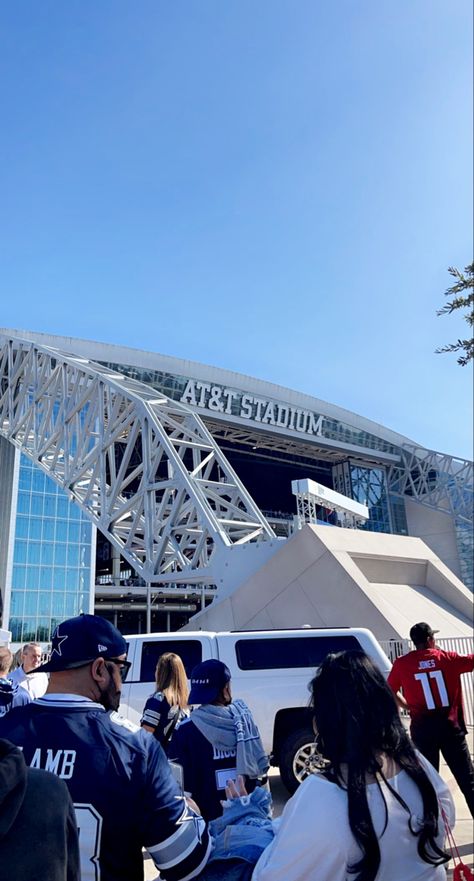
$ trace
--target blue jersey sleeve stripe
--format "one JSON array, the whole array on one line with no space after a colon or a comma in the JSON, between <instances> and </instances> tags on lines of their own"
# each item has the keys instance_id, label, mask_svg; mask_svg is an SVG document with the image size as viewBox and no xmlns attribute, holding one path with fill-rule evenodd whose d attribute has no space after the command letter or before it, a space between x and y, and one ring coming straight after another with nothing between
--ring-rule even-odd
<instances>
[{"instance_id":1,"label":"blue jersey sleeve stripe","mask_svg":"<svg viewBox=\"0 0 474 881\"><path fill-rule=\"evenodd\" d=\"M159 869L164 870L169 869L180 863L183 863L193 852L202 841L203 836L205 832L205 822L201 819L196 822L200 827L198 832L194 823L190 823L186 838L179 841L179 848L177 843L165 853L153 854L153 858ZM186 847L186 841L189 841Z\"/></svg>"},{"instance_id":2,"label":"blue jersey sleeve stripe","mask_svg":"<svg viewBox=\"0 0 474 881\"><path fill-rule=\"evenodd\" d=\"M207 844L206 852L203 858L198 865L192 871L188 873L184 876L180 876L171 878L171 876L167 876L163 881L185 881L191 881L191 879L198 878L206 865L208 861L211 854L212 846L212 841L209 837Z\"/></svg>"},{"instance_id":3,"label":"blue jersey sleeve stripe","mask_svg":"<svg viewBox=\"0 0 474 881\"><path fill-rule=\"evenodd\" d=\"M185 808L177 823L177 829L167 839L147 848L148 852L155 858L155 854L160 854L160 861L167 862L173 858L174 852L185 850L190 841L196 837L197 833L196 820L203 820L188 809L186 804Z\"/></svg>"},{"instance_id":4,"label":"blue jersey sleeve stripe","mask_svg":"<svg viewBox=\"0 0 474 881\"><path fill-rule=\"evenodd\" d=\"M156 727L160 720L160 714L156 712L150 710L146 710L143 714L141 721Z\"/></svg>"}]
</instances>

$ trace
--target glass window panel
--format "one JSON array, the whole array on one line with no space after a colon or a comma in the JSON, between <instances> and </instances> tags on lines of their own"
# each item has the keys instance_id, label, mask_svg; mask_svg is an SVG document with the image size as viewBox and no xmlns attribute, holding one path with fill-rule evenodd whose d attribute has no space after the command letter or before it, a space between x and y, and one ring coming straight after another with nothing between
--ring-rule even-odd
<instances>
[{"instance_id":1,"label":"glass window panel","mask_svg":"<svg viewBox=\"0 0 474 881\"><path fill-rule=\"evenodd\" d=\"M27 549L27 542L22 540L17 539L15 540L14 555L14 562L26 563Z\"/></svg>"},{"instance_id":2,"label":"glass window panel","mask_svg":"<svg viewBox=\"0 0 474 881\"><path fill-rule=\"evenodd\" d=\"M24 589L26 582L26 569L24 566L14 565L12 573L12 589Z\"/></svg>"},{"instance_id":3,"label":"glass window panel","mask_svg":"<svg viewBox=\"0 0 474 881\"><path fill-rule=\"evenodd\" d=\"M52 519L43 519L43 541L54 541L55 535L55 521Z\"/></svg>"},{"instance_id":4,"label":"glass window panel","mask_svg":"<svg viewBox=\"0 0 474 881\"><path fill-rule=\"evenodd\" d=\"M49 615L44 617L38 618L36 624L36 634L35 639L40 642L45 642L50 640L51 631L50 620Z\"/></svg>"},{"instance_id":5,"label":"glass window panel","mask_svg":"<svg viewBox=\"0 0 474 881\"><path fill-rule=\"evenodd\" d=\"M69 506L69 502L66 496L62 492L57 499L57 514L58 518L67 518Z\"/></svg>"},{"instance_id":6,"label":"glass window panel","mask_svg":"<svg viewBox=\"0 0 474 881\"><path fill-rule=\"evenodd\" d=\"M40 590L52 590L53 577L52 576L52 568L48 566L44 566L40 568L39 579L39 586Z\"/></svg>"},{"instance_id":7,"label":"glass window panel","mask_svg":"<svg viewBox=\"0 0 474 881\"><path fill-rule=\"evenodd\" d=\"M44 513L46 516L55 517L56 515L56 505L57 501L56 496L48 495L44 497Z\"/></svg>"},{"instance_id":8,"label":"glass window panel","mask_svg":"<svg viewBox=\"0 0 474 881\"><path fill-rule=\"evenodd\" d=\"M51 611L52 616L59 618L60 621L65 617L64 610L65 598L64 594L52 594Z\"/></svg>"},{"instance_id":9,"label":"glass window panel","mask_svg":"<svg viewBox=\"0 0 474 881\"><path fill-rule=\"evenodd\" d=\"M17 513L28 513L30 508L30 494L23 491L18 492Z\"/></svg>"},{"instance_id":10,"label":"glass window panel","mask_svg":"<svg viewBox=\"0 0 474 881\"><path fill-rule=\"evenodd\" d=\"M79 614L79 606L78 597L76 593L65 593L65 598L64 613L65 617L70 617L75 616Z\"/></svg>"},{"instance_id":11,"label":"glass window panel","mask_svg":"<svg viewBox=\"0 0 474 881\"><path fill-rule=\"evenodd\" d=\"M39 589L39 576L40 568L36 566L28 566L26 569L26 590L30 590L34 591Z\"/></svg>"},{"instance_id":12,"label":"glass window panel","mask_svg":"<svg viewBox=\"0 0 474 881\"><path fill-rule=\"evenodd\" d=\"M80 525L74 522L70 522L68 530L68 540L73 543L78 543L80 540Z\"/></svg>"},{"instance_id":13,"label":"glass window panel","mask_svg":"<svg viewBox=\"0 0 474 881\"><path fill-rule=\"evenodd\" d=\"M76 545L70 545L67 549L67 562L68 566L73 566L75 567L79 565L79 554L80 548Z\"/></svg>"},{"instance_id":14,"label":"glass window panel","mask_svg":"<svg viewBox=\"0 0 474 881\"><path fill-rule=\"evenodd\" d=\"M40 560L40 551L41 547L39 542L30 542L28 546L28 550L27 557L29 564L39 564Z\"/></svg>"},{"instance_id":15,"label":"glass window panel","mask_svg":"<svg viewBox=\"0 0 474 881\"><path fill-rule=\"evenodd\" d=\"M55 554L54 560L56 565L66 565L67 549L67 545L58 543L56 543L54 552Z\"/></svg>"},{"instance_id":16,"label":"glass window panel","mask_svg":"<svg viewBox=\"0 0 474 881\"><path fill-rule=\"evenodd\" d=\"M16 526L15 535L19 538L28 538L29 517L18 515L16 519Z\"/></svg>"},{"instance_id":17,"label":"glass window panel","mask_svg":"<svg viewBox=\"0 0 474 881\"><path fill-rule=\"evenodd\" d=\"M68 534L67 529L67 521L61 520L56 520L56 541L66 542Z\"/></svg>"},{"instance_id":18,"label":"glass window panel","mask_svg":"<svg viewBox=\"0 0 474 881\"><path fill-rule=\"evenodd\" d=\"M85 545L82 545L80 549L80 557L79 562L82 567L90 567L91 557L91 548L89 544Z\"/></svg>"},{"instance_id":19,"label":"glass window panel","mask_svg":"<svg viewBox=\"0 0 474 881\"><path fill-rule=\"evenodd\" d=\"M36 641L36 616L23 619L22 626L22 632L21 641L24 642Z\"/></svg>"},{"instance_id":20,"label":"glass window panel","mask_svg":"<svg viewBox=\"0 0 474 881\"><path fill-rule=\"evenodd\" d=\"M53 590L58 591L64 591L65 587L66 579L66 571L64 567L56 567L53 571Z\"/></svg>"},{"instance_id":21,"label":"glass window panel","mask_svg":"<svg viewBox=\"0 0 474 881\"><path fill-rule=\"evenodd\" d=\"M43 514L43 496L33 492L31 499L31 512L33 515L42 516Z\"/></svg>"},{"instance_id":22,"label":"glass window panel","mask_svg":"<svg viewBox=\"0 0 474 881\"><path fill-rule=\"evenodd\" d=\"M33 472L33 476L32 485L33 490L39 492L43 492L45 488L45 476L40 470L36 468Z\"/></svg>"},{"instance_id":23,"label":"glass window panel","mask_svg":"<svg viewBox=\"0 0 474 881\"><path fill-rule=\"evenodd\" d=\"M10 616L22 616L24 608L24 592L16 590L12 590L11 598L10 603ZM10 617L10 624L9 629L11 629L11 623L12 619Z\"/></svg>"},{"instance_id":24,"label":"glass window panel","mask_svg":"<svg viewBox=\"0 0 474 881\"><path fill-rule=\"evenodd\" d=\"M25 594L24 612L25 616L32 615L36 615L38 600L38 596L37 592L30 591Z\"/></svg>"},{"instance_id":25,"label":"glass window panel","mask_svg":"<svg viewBox=\"0 0 474 881\"><path fill-rule=\"evenodd\" d=\"M39 518L30 518L30 529L29 534L31 538L39 540L42 538L42 520Z\"/></svg>"},{"instance_id":26,"label":"glass window panel","mask_svg":"<svg viewBox=\"0 0 474 881\"><path fill-rule=\"evenodd\" d=\"M54 544L50 543L43 542L41 549L41 560L42 564L49 565L47 564L52 564L53 560L54 550Z\"/></svg>"},{"instance_id":27,"label":"glass window panel","mask_svg":"<svg viewBox=\"0 0 474 881\"><path fill-rule=\"evenodd\" d=\"M51 606L51 593L47 592L39 592L38 597L38 614L49 618Z\"/></svg>"},{"instance_id":28,"label":"glass window panel","mask_svg":"<svg viewBox=\"0 0 474 881\"><path fill-rule=\"evenodd\" d=\"M89 543L90 545L92 534L92 524L87 521L82 521L80 528L80 532L79 539L80 543Z\"/></svg>"},{"instance_id":29,"label":"glass window panel","mask_svg":"<svg viewBox=\"0 0 474 881\"><path fill-rule=\"evenodd\" d=\"M17 642L22 642L22 622L20 618L16 618L10 617L9 628L12 634L12 641Z\"/></svg>"},{"instance_id":30,"label":"glass window panel","mask_svg":"<svg viewBox=\"0 0 474 881\"><path fill-rule=\"evenodd\" d=\"M78 570L74 568L70 568L65 570L65 579L64 583L65 587L68 591L73 591L77 592L79 584L78 581Z\"/></svg>"}]
</instances>

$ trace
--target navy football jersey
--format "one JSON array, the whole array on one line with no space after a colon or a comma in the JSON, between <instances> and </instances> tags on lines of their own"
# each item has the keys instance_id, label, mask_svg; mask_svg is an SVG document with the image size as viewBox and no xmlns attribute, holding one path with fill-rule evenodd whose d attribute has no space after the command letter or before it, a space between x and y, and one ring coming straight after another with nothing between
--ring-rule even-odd
<instances>
[{"instance_id":1,"label":"navy football jersey","mask_svg":"<svg viewBox=\"0 0 474 881\"><path fill-rule=\"evenodd\" d=\"M236 780L237 749L218 749L205 737L193 722L191 717L182 721L173 736L168 752L170 759L181 766L183 773L183 785L186 792L190 793L200 809L204 818L209 821L222 815L223 810L221 802L226 798L225 789L228 778ZM248 793L255 789L256 781L246 777L245 783Z\"/></svg>"},{"instance_id":2,"label":"navy football jersey","mask_svg":"<svg viewBox=\"0 0 474 881\"><path fill-rule=\"evenodd\" d=\"M75 806L80 844L82 881L143 881L143 846L147 849L165 881L179 881L196 877L207 861L211 846L204 820L188 808L173 776L162 748L152 736L116 714L106 712L102 706L78 695L49 694L23 707L12 710L0 720L0 736L22 747L28 766L54 772L67 783Z\"/></svg>"}]
</instances>

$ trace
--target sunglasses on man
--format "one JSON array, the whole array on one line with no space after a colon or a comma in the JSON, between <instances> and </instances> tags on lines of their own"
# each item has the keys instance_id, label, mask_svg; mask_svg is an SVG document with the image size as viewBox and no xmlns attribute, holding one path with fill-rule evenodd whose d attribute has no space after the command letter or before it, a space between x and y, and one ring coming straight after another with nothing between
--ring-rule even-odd
<instances>
[{"instance_id":1,"label":"sunglasses on man","mask_svg":"<svg viewBox=\"0 0 474 881\"><path fill-rule=\"evenodd\" d=\"M119 668L119 672L122 682L125 681L131 666L131 662L122 659L112 658L106 658L106 664L110 662L118 666Z\"/></svg>"}]
</instances>

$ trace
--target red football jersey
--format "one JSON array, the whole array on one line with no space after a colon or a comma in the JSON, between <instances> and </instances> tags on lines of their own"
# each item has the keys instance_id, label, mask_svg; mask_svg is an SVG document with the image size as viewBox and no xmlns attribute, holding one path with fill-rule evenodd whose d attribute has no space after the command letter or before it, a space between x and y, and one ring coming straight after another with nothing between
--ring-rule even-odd
<instances>
[{"instance_id":1,"label":"red football jersey","mask_svg":"<svg viewBox=\"0 0 474 881\"><path fill-rule=\"evenodd\" d=\"M387 681L395 693L402 689L411 715L413 719L428 715L433 711L446 710L448 716L454 723L462 725L462 690L460 678L461 674L472 671L474 667L474 655L461 656L454 652L447 652L437 648L429 648L411 652L395 660Z\"/></svg>"}]
</instances>

